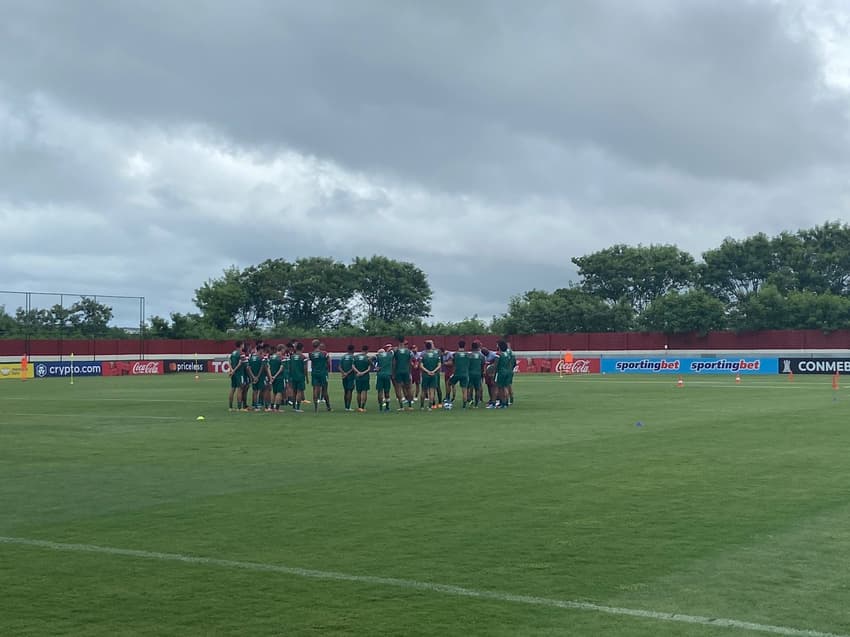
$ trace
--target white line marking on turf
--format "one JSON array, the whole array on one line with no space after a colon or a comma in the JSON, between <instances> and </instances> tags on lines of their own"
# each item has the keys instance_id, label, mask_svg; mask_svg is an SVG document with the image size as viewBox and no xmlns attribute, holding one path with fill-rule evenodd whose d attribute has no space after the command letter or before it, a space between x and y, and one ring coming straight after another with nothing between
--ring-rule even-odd
<instances>
[{"instance_id":1,"label":"white line marking on turf","mask_svg":"<svg viewBox=\"0 0 850 637\"><path fill-rule=\"evenodd\" d=\"M73 414L65 413L41 413L29 412L27 413L13 413L7 415L15 417L25 417L29 416L38 417L56 417L65 418L70 417L93 418L105 418L116 419L115 415L91 413L77 413ZM164 420L180 420L180 417L170 416L152 416L130 415L121 414L119 419Z\"/></svg>"},{"instance_id":2,"label":"white line marking on turf","mask_svg":"<svg viewBox=\"0 0 850 637\"><path fill-rule=\"evenodd\" d=\"M94 398L88 397L66 398L60 398L42 397L40 396L36 399L40 402L49 401L60 401L64 402L75 401L94 401L98 402L109 401L118 401L126 403L147 403L151 402L162 403L170 403L174 402L185 403L202 403L209 404L211 400L181 398L167 399L139 398L131 396L117 397L98 397ZM31 397L11 396L3 399L8 400L33 401Z\"/></svg>"},{"instance_id":3,"label":"white line marking on turf","mask_svg":"<svg viewBox=\"0 0 850 637\"><path fill-rule=\"evenodd\" d=\"M573 610L582 610L598 613L714 627L746 630L792 637L850 637L845 635L808 629L801 629L726 618L719 618L610 606L588 602L558 599L474 589L451 585L396 578L349 574L338 572L307 569L280 565L140 550L86 544L64 543L24 538L0 536L0 544L28 546L60 551L81 552L114 555L162 561L170 561L243 570L277 573L322 580L341 581L418 590L456 596Z\"/></svg>"}]
</instances>

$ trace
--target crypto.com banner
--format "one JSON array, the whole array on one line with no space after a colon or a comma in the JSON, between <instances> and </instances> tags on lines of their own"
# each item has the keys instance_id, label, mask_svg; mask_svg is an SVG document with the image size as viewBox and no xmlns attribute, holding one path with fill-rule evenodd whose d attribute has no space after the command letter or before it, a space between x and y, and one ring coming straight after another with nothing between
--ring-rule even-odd
<instances>
[{"instance_id":1,"label":"crypto.com banner","mask_svg":"<svg viewBox=\"0 0 850 637\"><path fill-rule=\"evenodd\" d=\"M776 374L778 370L778 359L751 358L745 357L730 357L718 359L692 358L603 358L601 362L601 373L675 374L695 373L704 374Z\"/></svg>"},{"instance_id":2,"label":"crypto.com banner","mask_svg":"<svg viewBox=\"0 0 850 637\"><path fill-rule=\"evenodd\" d=\"M64 377L71 377L73 368L73 376L80 377L84 377L99 376L103 375L103 367L106 363L95 361L76 362L72 363L68 361L61 362L37 362L33 364L34 372L36 378Z\"/></svg>"}]
</instances>

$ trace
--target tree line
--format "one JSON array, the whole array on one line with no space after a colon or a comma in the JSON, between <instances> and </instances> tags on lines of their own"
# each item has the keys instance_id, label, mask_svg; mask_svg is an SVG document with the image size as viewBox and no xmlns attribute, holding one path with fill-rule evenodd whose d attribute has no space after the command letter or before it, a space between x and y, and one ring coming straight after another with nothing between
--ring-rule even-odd
<instances>
[{"instance_id":1,"label":"tree line","mask_svg":"<svg viewBox=\"0 0 850 637\"><path fill-rule=\"evenodd\" d=\"M691 255L671 245L631 246L618 244L592 254L571 259L578 269L579 283L550 292L532 290L510 300L506 313L492 322L493 331L511 333L638 331L673 333L702 333L719 330L752 331L775 329L819 329L825 331L850 328L850 226L828 221L824 225L770 237L761 233L739 240L726 238L719 247L704 252L699 263Z\"/></svg>"},{"instance_id":2,"label":"tree line","mask_svg":"<svg viewBox=\"0 0 850 637\"><path fill-rule=\"evenodd\" d=\"M0 338L53 338L61 336L65 338L125 338L130 336L127 331L108 325L113 317L112 308L91 298L84 298L67 307L61 304L55 304L48 308L40 308L26 309L19 306L13 316L7 313L4 306L0 306Z\"/></svg>"},{"instance_id":3,"label":"tree line","mask_svg":"<svg viewBox=\"0 0 850 637\"><path fill-rule=\"evenodd\" d=\"M816 329L827 331L850 328L850 226L834 221L822 225L769 237L764 232L740 240L729 238L701 255L701 261L672 245L631 246L619 244L571 260L577 269L578 280L551 292L533 289L509 300L505 313L486 322L476 315L458 322L428 323L433 293L425 273L415 265L380 256L358 257L348 264L324 257L311 257L294 260L271 259L243 268L233 266L199 286L193 300L200 312L149 317L148 336L156 338L221 338L234 336L299 337L326 335L450 334L645 331L673 334L719 330ZM120 336L109 325L112 309L88 298L71 307L24 311L20 307L12 317L0 307L0 337L55 337L59 331L67 337Z\"/></svg>"}]
</instances>

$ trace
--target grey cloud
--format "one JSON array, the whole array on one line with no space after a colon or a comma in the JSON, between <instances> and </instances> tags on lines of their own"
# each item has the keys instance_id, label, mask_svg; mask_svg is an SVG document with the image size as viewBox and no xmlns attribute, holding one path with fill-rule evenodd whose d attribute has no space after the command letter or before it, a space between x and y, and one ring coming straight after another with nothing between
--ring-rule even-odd
<instances>
[{"instance_id":1,"label":"grey cloud","mask_svg":"<svg viewBox=\"0 0 850 637\"><path fill-rule=\"evenodd\" d=\"M554 191L564 176L557 165L539 166L529 140L545 140L558 146L593 145L632 163L668 166L699 176L765 179L814 161L845 159L846 103L819 84L820 63L810 41L789 37L780 7L769 3L663 2L466 3L248 3L242 6L192 2L153 6L113 3L40 3L19 4L3 38L8 54L0 56L0 72L22 90L48 89L88 110L128 119L210 123L250 145L293 145L306 152L335 158L351 167L397 174L444 188L498 193L500 185L535 191L545 182ZM13 56L12 51L38 51L38 55Z\"/></svg>"},{"instance_id":2,"label":"grey cloud","mask_svg":"<svg viewBox=\"0 0 850 637\"><path fill-rule=\"evenodd\" d=\"M576 275L569 259L619 242L674 243L698 256L725 237L806 227L847 214L847 96L825 86L815 40L788 30L794 9L774 2L647 1L501 2L207 2L145 3L71 0L64 2L5 0L0 27L0 246L13 259L0 268L5 284L28 289L80 289L149 296L149 312L191 311L192 290L232 263L242 267L268 258L322 255L344 260L374 253L414 261L428 273L435 291L434 314L439 320L500 313L513 293L564 286ZM503 278L489 277L491 241L497 229L503 232L515 264ZM154 162L151 176L126 176L121 169L138 152ZM74 268L75 262L96 263L79 250L96 236L102 267ZM203 154L222 154L239 169L223 168Z\"/></svg>"}]
</instances>

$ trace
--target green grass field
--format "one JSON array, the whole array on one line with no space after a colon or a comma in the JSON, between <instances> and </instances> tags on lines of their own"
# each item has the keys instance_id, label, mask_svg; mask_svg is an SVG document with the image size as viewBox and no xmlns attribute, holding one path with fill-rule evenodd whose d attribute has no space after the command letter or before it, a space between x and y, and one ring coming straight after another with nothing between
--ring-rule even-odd
<instances>
[{"instance_id":1,"label":"green grass field","mask_svg":"<svg viewBox=\"0 0 850 637\"><path fill-rule=\"evenodd\" d=\"M0 635L745 635L778 634L817 637L850 632L850 391L832 391L829 378L745 377L740 386L727 377L687 377L684 389L671 376L517 377L517 402L512 409L385 413L358 414L340 411L338 380L333 383L334 413L227 413L227 378L180 376L68 379L0 382Z\"/></svg>"}]
</instances>

